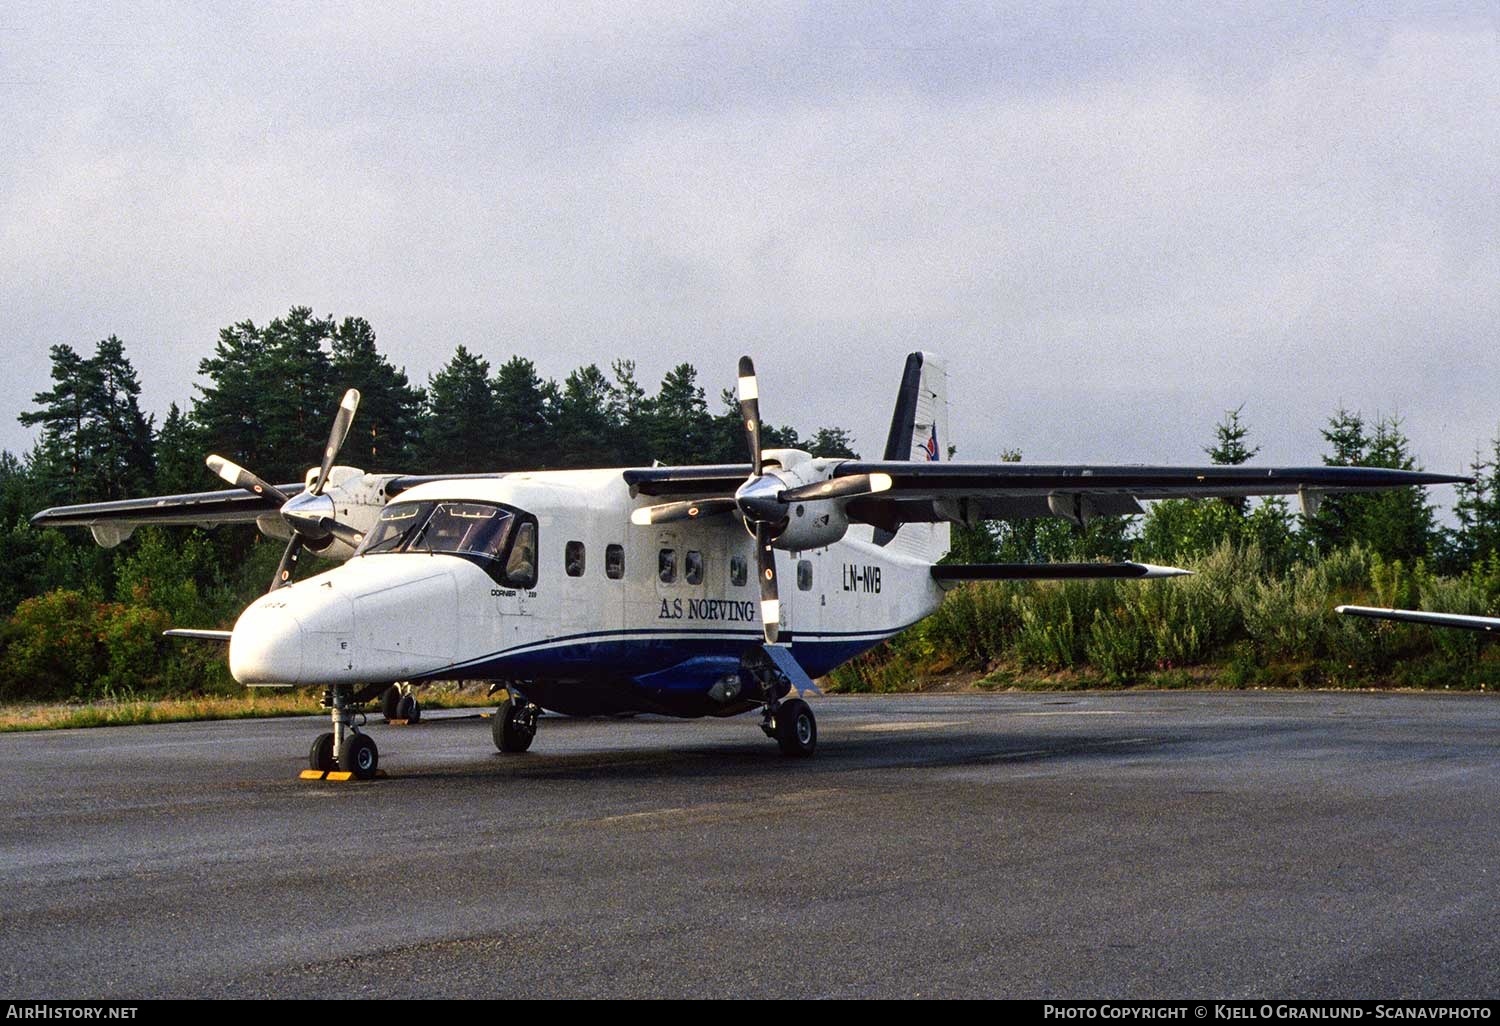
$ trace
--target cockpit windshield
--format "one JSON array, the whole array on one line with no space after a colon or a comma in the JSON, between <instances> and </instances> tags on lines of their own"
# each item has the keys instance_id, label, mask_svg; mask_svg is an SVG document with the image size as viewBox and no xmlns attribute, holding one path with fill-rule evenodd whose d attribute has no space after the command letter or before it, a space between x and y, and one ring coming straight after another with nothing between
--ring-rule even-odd
<instances>
[{"instance_id":1,"label":"cockpit windshield","mask_svg":"<svg viewBox=\"0 0 1500 1026\"><path fill-rule=\"evenodd\" d=\"M446 553L493 560L501 560L517 517L514 511L494 504L456 501L429 502L392 503L383 510L376 525L358 551L358 555L401 552Z\"/></svg>"},{"instance_id":2,"label":"cockpit windshield","mask_svg":"<svg viewBox=\"0 0 1500 1026\"><path fill-rule=\"evenodd\" d=\"M511 512L492 505L466 502L441 502L436 505L423 528L408 544L408 551L442 553L468 554L497 558L501 556L514 516Z\"/></svg>"}]
</instances>

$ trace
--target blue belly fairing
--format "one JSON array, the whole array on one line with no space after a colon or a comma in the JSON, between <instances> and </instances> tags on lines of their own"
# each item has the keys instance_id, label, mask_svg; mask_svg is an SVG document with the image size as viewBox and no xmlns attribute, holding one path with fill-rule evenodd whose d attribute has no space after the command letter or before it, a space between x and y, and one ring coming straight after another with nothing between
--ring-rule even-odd
<instances>
[{"instance_id":1,"label":"blue belly fairing","mask_svg":"<svg viewBox=\"0 0 1500 1026\"><path fill-rule=\"evenodd\" d=\"M650 711L688 717L745 711L752 703L729 709L716 708L705 696L725 675L736 673L743 655L763 643L761 630L678 631L657 629L588 632L529 643L426 675L425 679L503 680L549 682L535 686L529 697L545 707L572 713ZM906 625L889 631L850 633L795 633L791 638L792 654L811 677L817 677L905 629Z\"/></svg>"}]
</instances>

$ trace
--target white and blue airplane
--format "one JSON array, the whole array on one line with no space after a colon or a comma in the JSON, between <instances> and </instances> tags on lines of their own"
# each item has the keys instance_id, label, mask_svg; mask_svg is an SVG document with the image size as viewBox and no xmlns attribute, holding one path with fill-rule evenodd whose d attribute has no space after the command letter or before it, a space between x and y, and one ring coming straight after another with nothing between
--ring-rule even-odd
<instances>
[{"instance_id":1,"label":"white and blue airplane","mask_svg":"<svg viewBox=\"0 0 1500 1026\"><path fill-rule=\"evenodd\" d=\"M255 523L263 533L289 540L270 591L245 609L231 631L177 630L174 635L227 641L231 674L245 686L321 686L333 726L311 745L310 768L373 777L379 764L376 741L358 725L357 709L383 693L398 696L405 716L418 710L408 686L435 680L488 680L506 695L491 725L500 752L519 753L531 746L541 709L573 714L648 712L684 717L725 716L760 710L760 728L790 756L811 756L817 743L812 680L936 611L946 591L965 579L1164 578L1184 571L1141 564L952 565L944 563L951 526L998 518L1060 517L1082 526L1096 516L1141 513L1141 500L1299 494L1307 506L1323 493L1453 483L1463 478L1410 471L1341 467L1176 467L948 462L947 373L932 354L912 353L906 361L883 460L823 459L802 450L761 448L758 383L750 358L739 361L738 390L749 463L423 477L370 473L334 464L358 405L358 392L345 394L320 465L299 485L274 486L218 455L206 462L233 490L57 507L34 516L40 526L89 526L100 545L117 545L142 524ZM293 574L305 548L344 562L300 581Z\"/></svg>"}]
</instances>

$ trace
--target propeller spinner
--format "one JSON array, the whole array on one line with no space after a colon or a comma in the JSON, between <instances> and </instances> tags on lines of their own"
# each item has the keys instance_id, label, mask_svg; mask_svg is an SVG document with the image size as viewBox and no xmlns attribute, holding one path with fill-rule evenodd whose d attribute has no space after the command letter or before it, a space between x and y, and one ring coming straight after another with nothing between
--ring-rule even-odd
<instances>
[{"instance_id":1,"label":"propeller spinner","mask_svg":"<svg viewBox=\"0 0 1500 1026\"><path fill-rule=\"evenodd\" d=\"M208 455L206 462L210 470L231 485L265 497L278 504L280 514L293 531L269 590L273 591L290 584L298 561L305 547L321 548L334 538L352 547L358 546L363 539L361 532L338 521L333 499L324 493L333 464L347 437L360 400L359 391L349 388L340 402L314 483L309 489L295 496L290 496L246 469L218 455Z\"/></svg>"}]
</instances>

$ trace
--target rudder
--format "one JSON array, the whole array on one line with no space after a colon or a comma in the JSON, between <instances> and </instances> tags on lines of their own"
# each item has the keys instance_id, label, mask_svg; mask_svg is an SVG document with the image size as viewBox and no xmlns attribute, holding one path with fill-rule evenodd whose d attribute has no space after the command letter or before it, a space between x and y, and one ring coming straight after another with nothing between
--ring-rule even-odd
<instances>
[{"instance_id":1,"label":"rudder","mask_svg":"<svg viewBox=\"0 0 1500 1026\"><path fill-rule=\"evenodd\" d=\"M884 457L888 461L947 461L952 443L949 435L946 369L943 361L933 354L919 351L910 354L907 358L888 436ZM873 539L878 544L934 563L950 549L950 524L907 523L894 534L877 529Z\"/></svg>"}]
</instances>

